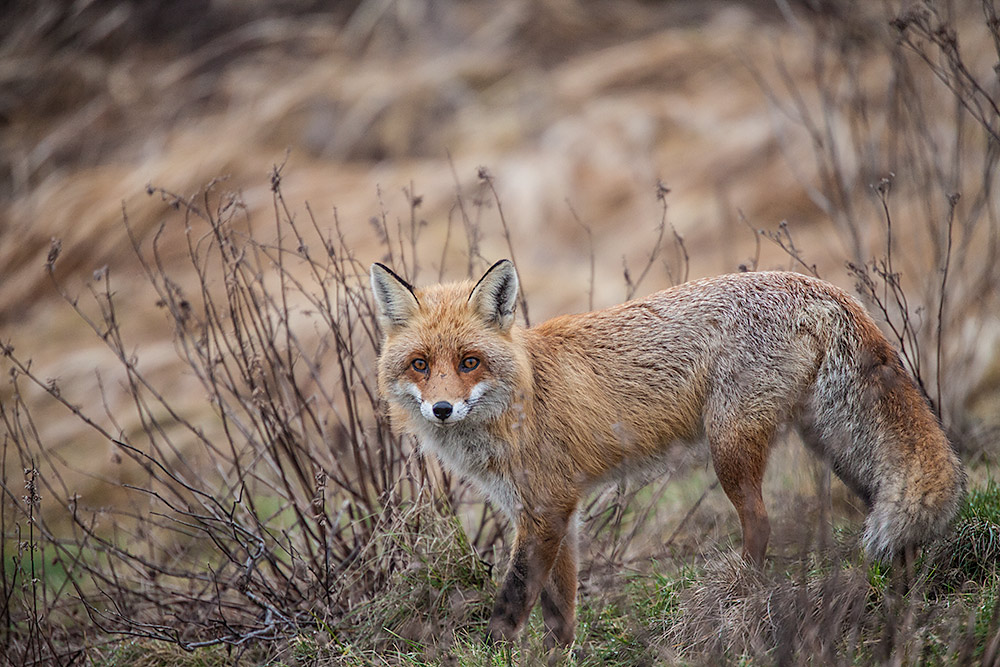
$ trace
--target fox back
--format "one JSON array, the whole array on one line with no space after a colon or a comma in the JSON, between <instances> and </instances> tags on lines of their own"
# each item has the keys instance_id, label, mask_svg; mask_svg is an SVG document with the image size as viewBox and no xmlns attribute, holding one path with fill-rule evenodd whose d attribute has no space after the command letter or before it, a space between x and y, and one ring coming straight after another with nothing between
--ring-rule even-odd
<instances>
[{"instance_id":1,"label":"fox back","mask_svg":"<svg viewBox=\"0 0 1000 667\"><path fill-rule=\"evenodd\" d=\"M788 272L741 273L699 280L601 311L557 317L528 330L513 322L519 280L511 262L502 259L476 283L440 285L417 291L381 264L372 267L372 284L385 337L379 361L379 386L395 427L415 434L424 449L473 482L509 515L518 532L511 564L490 623L491 637L513 637L539 596L552 643L572 640L576 579L575 512L591 487L643 469L673 445L708 439L718 478L742 520L744 556L762 563L770 529L760 490L769 448L779 425L788 422L870 508L863 541L870 558L888 559L941 533L957 510L964 484L964 472L928 405L886 338L856 300L827 282Z\"/></svg>"}]
</instances>

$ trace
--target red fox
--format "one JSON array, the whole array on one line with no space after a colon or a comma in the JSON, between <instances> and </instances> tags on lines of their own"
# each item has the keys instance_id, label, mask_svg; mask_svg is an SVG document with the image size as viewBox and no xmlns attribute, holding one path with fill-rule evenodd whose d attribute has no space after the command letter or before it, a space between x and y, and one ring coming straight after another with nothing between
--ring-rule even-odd
<instances>
[{"instance_id":1,"label":"red fox","mask_svg":"<svg viewBox=\"0 0 1000 667\"><path fill-rule=\"evenodd\" d=\"M488 639L514 639L540 597L548 646L573 642L577 583L577 509L588 490L648 465L673 444L708 440L715 471L741 522L744 558L759 565L763 562L770 529L761 489L770 444L780 424L792 422L804 440L869 507L862 541L869 558L890 559L942 533L958 510L966 475L927 402L870 316L854 298L827 282L791 272L740 273L698 280L597 312L557 317L530 329L514 324L519 282L513 263L501 259L476 283L443 284L417 291L381 263L371 266L370 279L384 338L378 363L378 384L395 428L415 434L423 450L437 455L446 467L471 480L508 515L517 531L511 559L488 625Z\"/></svg>"}]
</instances>

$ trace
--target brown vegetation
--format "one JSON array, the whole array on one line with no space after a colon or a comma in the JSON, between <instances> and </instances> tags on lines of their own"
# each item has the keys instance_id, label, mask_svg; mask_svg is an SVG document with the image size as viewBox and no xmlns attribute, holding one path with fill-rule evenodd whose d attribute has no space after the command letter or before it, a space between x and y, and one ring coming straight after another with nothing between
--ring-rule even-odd
<instances>
[{"instance_id":1,"label":"brown vegetation","mask_svg":"<svg viewBox=\"0 0 1000 667\"><path fill-rule=\"evenodd\" d=\"M793 268L860 289L917 376L966 461L979 465L996 457L1000 225L997 185L997 21L992 2L916 3L904 12L850 1L759 8L755 3L527 2L347 2L333 12L291 0L273 5L170 3L14 3L0 48L0 339L10 380L0 389L3 436L1 650L12 663L64 662L121 637L156 638L186 647L223 643L236 651L291 651L302 636L319 636L374 663L418 644L428 660L445 655L482 630L496 564L504 562L503 526L475 497L387 431L374 389L375 330L364 277L370 260L387 260L422 282L480 272L488 260L514 253L534 322L556 313L607 305L680 279L746 268ZM683 622L636 630L650 656L769 655L791 631L796 656L911 656L931 639L892 642L903 614L877 612L858 570L828 580L829 559L852 558L857 517L840 488L818 503L806 463L792 455L768 482L787 509L771 513L788 527L773 569L796 573L726 589L724 565L679 595ZM596 565L582 576L584 643L592 651L619 598L622 571L707 558L732 533L734 518L694 457L651 486L608 490L588 506L583 548ZM996 604L967 626L962 597L947 615L913 603L953 654L988 659L996 654ZM744 602L726 617L724 644L711 644L720 590ZM777 603L815 624L793 625L791 614L755 631L752 622Z\"/></svg>"}]
</instances>

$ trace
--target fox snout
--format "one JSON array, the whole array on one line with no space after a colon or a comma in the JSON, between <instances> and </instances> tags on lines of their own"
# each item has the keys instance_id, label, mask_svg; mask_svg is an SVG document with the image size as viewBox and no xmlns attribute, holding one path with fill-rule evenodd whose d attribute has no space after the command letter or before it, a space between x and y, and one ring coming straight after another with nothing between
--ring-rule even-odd
<instances>
[{"instance_id":1,"label":"fox snout","mask_svg":"<svg viewBox=\"0 0 1000 667\"><path fill-rule=\"evenodd\" d=\"M442 397L440 393L430 390L421 391L420 387L413 383L403 382L399 387L403 393L408 394L415 399L415 405L423 419L435 426L446 426L464 420L470 413L487 391L488 383L484 382L477 383L465 398L457 399L449 397Z\"/></svg>"},{"instance_id":2,"label":"fox snout","mask_svg":"<svg viewBox=\"0 0 1000 667\"><path fill-rule=\"evenodd\" d=\"M453 407L452 404L446 401L440 401L433 404L432 409L433 415L442 421L447 420L451 415L453 411Z\"/></svg>"},{"instance_id":3,"label":"fox snout","mask_svg":"<svg viewBox=\"0 0 1000 667\"><path fill-rule=\"evenodd\" d=\"M420 412L424 419L437 426L443 426L463 420L468 414L472 406L469 400L459 400L454 403L448 400L426 400L418 398Z\"/></svg>"}]
</instances>

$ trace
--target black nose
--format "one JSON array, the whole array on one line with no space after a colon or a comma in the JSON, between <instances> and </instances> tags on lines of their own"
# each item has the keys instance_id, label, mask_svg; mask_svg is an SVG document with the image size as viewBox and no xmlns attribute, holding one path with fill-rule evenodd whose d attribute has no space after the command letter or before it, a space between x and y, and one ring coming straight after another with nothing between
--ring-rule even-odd
<instances>
[{"instance_id":1,"label":"black nose","mask_svg":"<svg viewBox=\"0 0 1000 667\"><path fill-rule=\"evenodd\" d=\"M433 414L440 420L445 421L452 413L453 405L446 401L441 401L434 404L432 408Z\"/></svg>"}]
</instances>

